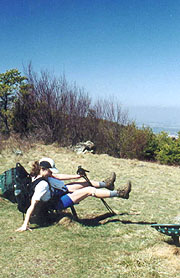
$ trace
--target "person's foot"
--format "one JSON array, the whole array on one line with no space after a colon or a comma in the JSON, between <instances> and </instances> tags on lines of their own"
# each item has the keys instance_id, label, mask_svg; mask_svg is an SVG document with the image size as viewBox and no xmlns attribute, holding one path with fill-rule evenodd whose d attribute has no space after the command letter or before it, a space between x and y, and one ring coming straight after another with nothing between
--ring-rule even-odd
<instances>
[{"instance_id":1,"label":"person's foot","mask_svg":"<svg viewBox=\"0 0 180 278\"><path fill-rule=\"evenodd\" d=\"M132 188L131 181L128 181L127 185L122 189L117 189L118 195L118 197L122 198L127 199L129 198L129 194L131 191L131 186Z\"/></svg>"},{"instance_id":2,"label":"person's foot","mask_svg":"<svg viewBox=\"0 0 180 278\"><path fill-rule=\"evenodd\" d=\"M115 172L112 172L110 177L105 180L104 181L106 185L106 188L110 190L114 190L114 186L115 188L114 183L116 179L116 175Z\"/></svg>"}]
</instances>

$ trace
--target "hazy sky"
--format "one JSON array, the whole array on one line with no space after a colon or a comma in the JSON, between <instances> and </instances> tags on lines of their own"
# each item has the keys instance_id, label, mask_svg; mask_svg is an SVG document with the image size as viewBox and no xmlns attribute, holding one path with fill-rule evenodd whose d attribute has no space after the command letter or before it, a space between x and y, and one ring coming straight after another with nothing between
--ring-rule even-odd
<instances>
[{"instance_id":1,"label":"hazy sky","mask_svg":"<svg viewBox=\"0 0 180 278\"><path fill-rule=\"evenodd\" d=\"M23 73L23 63L25 66L31 61L35 71L48 70L58 77L65 73L68 82L76 82L79 87L84 87L92 98L116 97L124 106L141 105L180 106L180 0L52 0L0 0L0 74L8 69L17 68Z\"/></svg>"}]
</instances>

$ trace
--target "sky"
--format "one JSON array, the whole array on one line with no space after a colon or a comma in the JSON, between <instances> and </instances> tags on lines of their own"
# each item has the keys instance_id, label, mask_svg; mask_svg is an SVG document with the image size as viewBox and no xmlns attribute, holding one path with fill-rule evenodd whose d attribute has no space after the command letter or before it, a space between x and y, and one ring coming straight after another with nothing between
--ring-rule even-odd
<instances>
[{"instance_id":1,"label":"sky","mask_svg":"<svg viewBox=\"0 0 180 278\"><path fill-rule=\"evenodd\" d=\"M116 99L125 107L176 107L180 109L180 0L0 0L0 73L16 67L20 72L31 62L36 73L46 69L57 77L64 75L69 82L75 82L79 87L84 88L93 99L102 98Z\"/></svg>"}]
</instances>

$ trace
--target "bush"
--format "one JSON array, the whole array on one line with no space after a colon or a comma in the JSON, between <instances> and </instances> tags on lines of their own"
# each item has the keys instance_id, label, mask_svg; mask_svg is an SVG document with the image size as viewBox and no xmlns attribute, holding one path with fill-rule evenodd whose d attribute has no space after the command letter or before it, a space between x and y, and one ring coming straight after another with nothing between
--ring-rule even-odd
<instances>
[{"instance_id":1,"label":"bush","mask_svg":"<svg viewBox=\"0 0 180 278\"><path fill-rule=\"evenodd\" d=\"M148 128L138 129L135 124L135 122L124 127L121 139L121 144L120 157L129 158L131 159L134 158L142 160L154 160L155 140L155 136L152 131L152 130Z\"/></svg>"},{"instance_id":2,"label":"bush","mask_svg":"<svg viewBox=\"0 0 180 278\"><path fill-rule=\"evenodd\" d=\"M162 133L158 134L156 138L158 146L155 152L156 156L156 160L160 162L162 164L176 165L180 165L180 137L176 138L169 137L167 133L165 132L160 132Z\"/></svg>"}]
</instances>

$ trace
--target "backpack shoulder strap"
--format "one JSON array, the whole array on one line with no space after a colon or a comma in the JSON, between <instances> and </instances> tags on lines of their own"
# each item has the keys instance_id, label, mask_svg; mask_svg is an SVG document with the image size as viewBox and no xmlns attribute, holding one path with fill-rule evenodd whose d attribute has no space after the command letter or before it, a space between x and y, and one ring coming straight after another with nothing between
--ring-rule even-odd
<instances>
[{"instance_id":1,"label":"backpack shoulder strap","mask_svg":"<svg viewBox=\"0 0 180 278\"><path fill-rule=\"evenodd\" d=\"M52 189L52 188L47 178L43 177L41 177L31 182L31 190L35 191L34 190L35 188L38 183L44 180L45 181L48 183L49 189L51 193L51 198L52 196L52 192L53 194Z\"/></svg>"}]
</instances>

